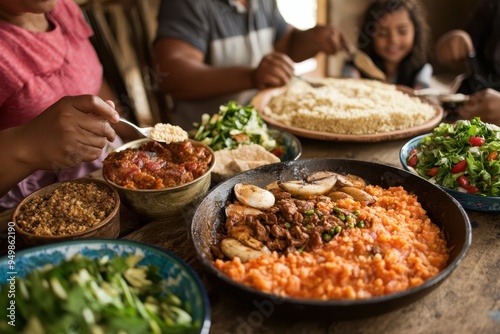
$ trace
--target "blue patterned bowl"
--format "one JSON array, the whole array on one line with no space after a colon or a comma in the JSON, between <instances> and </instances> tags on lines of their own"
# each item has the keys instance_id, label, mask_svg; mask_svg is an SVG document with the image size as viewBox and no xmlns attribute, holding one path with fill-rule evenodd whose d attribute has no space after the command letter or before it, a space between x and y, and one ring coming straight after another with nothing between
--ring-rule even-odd
<instances>
[{"instance_id":1,"label":"blue patterned bowl","mask_svg":"<svg viewBox=\"0 0 500 334\"><path fill-rule=\"evenodd\" d=\"M484 196L466 193L440 186L444 190L452 196L462 205L464 209L478 211L488 211L492 212L496 211L500 211L500 197ZM430 134L425 134L416 137L408 141L400 150L400 161L404 169L413 173L417 174L415 170L407 165L407 159L412 150L418 148L422 139Z\"/></svg>"},{"instance_id":2,"label":"blue patterned bowl","mask_svg":"<svg viewBox=\"0 0 500 334\"><path fill-rule=\"evenodd\" d=\"M207 293L200 279L190 266L175 255L165 250L149 245L137 242L125 240L99 239L87 239L70 241L49 245L39 246L15 252L15 267L9 268L10 257L6 256L0 258L0 267L5 269L0 272L0 284L5 284L12 274L19 278L27 276L30 272L49 264L55 265L78 254L94 259L101 258L105 256L113 257L119 255L143 255L144 257L138 265L156 265L159 269L159 273L162 277L169 278L169 289L192 307L191 313L193 320L200 324L200 333L208 333L211 325L210 314L210 306Z\"/></svg>"},{"instance_id":3,"label":"blue patterned bowl","mask_svg":"<svg viewBox=\"0 0 500 334\"><path fill-rule=\"evenodd\" d=\"M281 145L285 146L286 150L280 158L281 161L291 161L299 159L302 153L302 148L300 140L294 135L288 132L275 129L268 129L269 135L275 139Z\"/></svg>"}]
</instances>

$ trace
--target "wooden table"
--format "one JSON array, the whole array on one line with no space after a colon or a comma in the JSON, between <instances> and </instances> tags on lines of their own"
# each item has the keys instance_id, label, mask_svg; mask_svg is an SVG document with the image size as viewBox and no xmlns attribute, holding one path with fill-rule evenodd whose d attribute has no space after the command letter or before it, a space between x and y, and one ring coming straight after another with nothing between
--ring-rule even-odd
<instances>
[{"instance_id":1,"label":"wooden table","mask_svg":"<svg viewBox=\"0 0 500 334\"><path fill-rule=\"evenodd\" d=\"M211 333L364 333L426 333L500 333L500 213L487 213L468 211L473 229L473 240L467 255L460 265L443 284L422 299L404 308L378 316L352 321L318 320L306 312L300 317L288 318L278 315L270 309L266 309L225 289L204 272L197 259L192 244L188 238L189 218L180 216L178 222L171 224L155 221L149 222L122 207L121 238L144 242L164 248L178 255L189 263L197 271L207 287L211 303L212 320ZM303 153L301 159L318 158L349 158L384 163L401 168L399 160L399 150L406 140L400 140L376 143L343 143L301 139L303 146ZM11 212L4 212L0 217L1 231L5 231ZM6 248L6 237L3 233L0 245L2 250ZM18 249L24 246L17 244Z\"/></svg>"}]
</instances>

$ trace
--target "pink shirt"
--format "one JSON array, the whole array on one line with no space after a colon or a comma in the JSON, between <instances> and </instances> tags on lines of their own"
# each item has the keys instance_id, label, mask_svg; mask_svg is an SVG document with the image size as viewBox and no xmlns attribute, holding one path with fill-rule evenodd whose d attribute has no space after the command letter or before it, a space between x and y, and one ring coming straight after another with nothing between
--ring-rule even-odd
<instances>
[{"instance_id":1,"label":"pink shirt","mask_svg":"<svg viewBox=\"0 0 500 334\"><path fill-rule=\"evenodd\" d=\"M78 5L72 0L60 0L56 6L47 16L53 27L52 31L41 33L31 32L0 20L0 130L19 125L29 121L65 95L98 94L102 81L102 67L93 47L88 38L92 35L92 30L87 24ZM0 211L14 206L23 198L35 190L54 182L81 177L101 167L102 159L63 171L38 171L23 181L0 200Z\"/></svg>"},{"instance_id":2,"label":"pink shirt","mask_svg":"<svg viewBox=\"0 0 500 334\"><path fill-rule=\"evenodd\" d=\"M0 20L0 130L22 124L34 117L65 95L90 94L97 94L100 89L102 78L102 67L92 45L88 39L92 35L92 31L85 21L78 5L72 0L60 0L55 8L46 16L53 25L54 29L48 32L40 33L31 32Z\"/></svg>"}]
</instances>

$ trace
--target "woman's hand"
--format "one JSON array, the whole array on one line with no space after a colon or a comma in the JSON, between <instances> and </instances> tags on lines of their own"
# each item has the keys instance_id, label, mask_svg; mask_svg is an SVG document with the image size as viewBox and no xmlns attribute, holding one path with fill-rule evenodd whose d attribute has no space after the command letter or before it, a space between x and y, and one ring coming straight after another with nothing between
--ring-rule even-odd
<instances>
[{"instance_id":1,"label":"woman's hand","mask_svg":"<svg viewBox=\"0 0 500 334\"><path fill-rule=\"evenodd\" d=\"M119 118L112 101L104 101L98 97L89 95L63 97L36 117L22 125L0 131L0 150L4 158L0 170L0 197L25 178L37 170L59 170L73 167L83 162L92 161L99 157L107 142L115 139L115 133L110 124L119 122Z\"/></svg>"},{"instance_id":2,"label":"woman's hand","mask_svg":"<svg viewBox=\"0 0 500 334\"><path fill-rule=\"evenodd\" d=\"M79 96L64 97L29 122L22 126L25 136L33 140L33 148L26 150L30 156L24 157L37 169L64 169L73 167L82 162L92 161L99 157L107 142L115 140L115 132L109 123L117 123L119 118L118 114L114 109L114 104L110 101L105 102L98 97L90 95L83 95Z\"/></svg>"}]
</instances>

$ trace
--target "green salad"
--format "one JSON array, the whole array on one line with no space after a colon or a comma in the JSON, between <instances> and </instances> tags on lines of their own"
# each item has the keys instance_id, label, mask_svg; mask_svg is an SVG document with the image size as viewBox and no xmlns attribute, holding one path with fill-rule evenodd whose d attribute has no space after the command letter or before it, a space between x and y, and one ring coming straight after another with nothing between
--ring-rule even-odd
<instances>
[{"instance_id":1,"label":"green salad","mask_svg":"<svg viewBox=\"0 0 500 334\"><path fill-rule=\"evenodd\" d=\"M407 165L413 168L421 176L444 187L468 193L489 196L500 196L500 161L499 157L500 147L500 128L495 125L482 122L478 117L471 120L459 120L452 124L442 123L433 130L432 134L423 138L418 148L412 150L407 158Z\"/></svg>"},{"instance_id":2,"label":"green salad","mask_svg":"<svg viewBox=\"0 0 500 334\"><path fill-rule=\"evenodd\" d=\"M185 305L177 296L169 291L166 280L161 277L156 266L138 266L141 256L115 257L92 260L80 254L58 265L46 267L32 272L25 278L16 278L16 327L8 325L4 319L0 319L0 332L7 333L49 334L56 333L90 333L94 334L117 333L196 333L199 329L199 324L195 324L189 312L189 305ZM0 306L4 311L8 306L9 301L5 292L0 298ZM4 285L1 290L6 291Z\"/></svg>"},{"instance_id":3,"label":"green salad","mask_svg":"<svg viewBox=\"0 0 500 334\"><path fill-rule=\"evenodd\" d=\"M262 146L267 150L279 157L284 154L285 147L279 143L269 134L267 126L254 107L250 105L244 106L240 105L234 101L230 101L225 105L220 106L219 112L211 116L207 114L202 114L201 123L195 124L196 130L191 136L192 139L202 142L209 146L215 151L223 149L235 149L240 145L257 144Z\"/></svg>"}]
</instances>

